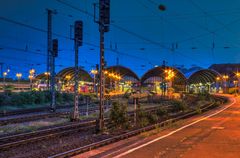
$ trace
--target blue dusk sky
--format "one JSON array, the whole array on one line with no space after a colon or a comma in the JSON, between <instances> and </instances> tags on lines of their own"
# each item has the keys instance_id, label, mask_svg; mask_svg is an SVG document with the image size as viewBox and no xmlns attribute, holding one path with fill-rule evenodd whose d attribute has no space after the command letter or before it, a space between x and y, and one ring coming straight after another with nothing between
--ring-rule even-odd
<instances>
[{"instance_id":1,"label":"blue dusk sky","mask_svg":"<svg viewBox=\"0 0 240 158\"><path fill-rule=\"evenodd\" d=\"M215 63L239 63L240 55L240 0L134 0L111 0L111 20L110 31L105 34L105 56L108 66L116 65L116 58L119 57L119 64L128 67L141 76L148 70L152 68L156 65L161 65L163 60L167 61L167 65L171 66L182 65L189 67L196 65L206 68ZM56 59L56 72L66 67L74 65L74 49L73 41L69 38L73 36L72 26L76 20L82 20L84 25L83 45L79 50L79 63L85 70L90 71L99 61L99 38L98 25L94 23L93 14L93 3L99 2L95 0L0 0L0 63L4 63L4 72L9 66L11 71L10 75L15 76L15 73L20 72L27 78L30 67L36 69L37 73L46 72L47 37L47 15L46 8L56 10L57 14L53 15L53 38L59 39L59 55ZM167 10L163 11L158 9L160 4L164 4Z\"/></svg>"}]
</instances>

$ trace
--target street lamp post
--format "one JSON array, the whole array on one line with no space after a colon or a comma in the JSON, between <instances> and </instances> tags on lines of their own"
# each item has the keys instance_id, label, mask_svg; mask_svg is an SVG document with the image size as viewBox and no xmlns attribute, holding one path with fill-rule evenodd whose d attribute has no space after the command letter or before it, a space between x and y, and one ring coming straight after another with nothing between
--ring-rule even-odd
<instances>
[{"instance_id":1,"label":"street lamp post","mask_svg":"<svg viewBox=\"0 0 240 158\"><path fill-rule=\"evenodd\" d=\"M240 93L240 73L238 72L236 73L237 79L237 81L238 93Z\"/></svg>"},{"instance_id":2,"label":"street lamp post","mask_svg":"<svg viewBox=\"0 0 240 158\"><path fill-rule=\"evenodd\" d=\"M3 72L3 82L5 86L5 79L7 75L7 72Z\"/></svg>"},{"instance_id":3,"label":"street lamp post","mask_svg":"<svg viewBox=\"0 0 240 158\"><path fill-rule=\"evenodd\" d=\"M32 85L33 75L29 75L28 77L30 81L30 89L32 92Z\"/></svg>"},{"instance_id":4,"label":"street lamp post","mask_svg":"<svg viewBox=\"0 0 240 158\"><path fill-rule=\"evenodd\" d=\"M46 82L45 80L46 83L46 87L48 91L49 89L49 82L50 72L45 72L44 74L46 77Z\"/></svg>"},{"instance_id":5,"label":"street lamp post","mask_svg":"<svg viewBox=\"0 0 240 158\"><path fill-rule=\"evenodd\" d=\"M227 75L223 75L223 78L222 76L224 83L224 87L225 91L224 89L225 93L227 93L227 81L229 78L229 76Z\"/></svg>"},{"instance_id":6,"label":"street lamp post","mask_svg":"<svg viewBox=\"0 0 240 158\"><path fill-rule=\"evenodd\" d=\"M32 81L34 77L35 71L35 69L31 69L30 71L29 69L29 73L30 87L31 92L32 90Z\"/></svg>"},{"instance_id":7,"label":"street lamp post","mask_svg":"<svg viewBox=\"0 0 240 158\"><path fill-rule=\"evenodd\" d=\"M20 80L22 76L22 73L17 73L16 76L18 78L18 82L19 86L20 86ZM20 91L20 87L19 88Z\"/></svg>"},{"instance_id":8,"label":"street lamp post","mask_svg":"<svg viewBox=\"0 0 240 158\"><path fill-rule=\"evenodd\" d=\"M220 77L216 77L216 90L217 94L219 91L219 87Z\"/></svg>"},{"instance_id":9,"label":"street lamp post","mask_svg":"<svg viewBox=\"0 0 240 158\"><path fill-rule=\"evenodd\" d=\"M172 81L175 76L175 75L174 71L170 69L167 69L164 71L166 74L165 80L168 81L170 89L171 87L172 89Z\"/></svg>"},{"instance_id":10,"label":"street lamp post","mask_svg":"<svg viewBox=\"0 0 240 158\"><path fill-rule=\"evenodd\" d=\"M96 76L98 73L98 71L96 70L91 70L91 72L94 76L94 88L93 86L94 90L94 93L97 92L96 87Z\"/></svg>"},{"instance_id":11,"label":"street lamp post","mask_svg":"<svg viewBox=\"0 0 240 158\"><path fill-rule=\"evenodd\" d=\"M238 81L234 80L233 82L234 86L234 90L236 96L237 94L237 87Z\"/></svg>"}]
</instances>

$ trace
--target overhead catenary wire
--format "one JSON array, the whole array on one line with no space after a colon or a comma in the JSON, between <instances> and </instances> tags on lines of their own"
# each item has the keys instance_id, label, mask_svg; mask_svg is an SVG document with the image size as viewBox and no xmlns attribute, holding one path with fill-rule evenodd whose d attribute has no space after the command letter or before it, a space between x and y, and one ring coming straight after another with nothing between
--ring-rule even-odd
<instances>
[{"instance_id":1,"label":"overhead catenary wire","mask_svg":"<svg viewBox=\"0 0 240 158\"><path fill-rule=\"evenodd\" d=\"M129 54L123 53L120 55L125 55L131 58L135 58L136 56ZM157 45L161 47L161 46L159 45L167 46L165 44L161 44L160 42L156 42L155 46L156 45ZM61 38L63 38L73 40L71 38L63 35L63 37L61 34ZM83 10L84 14L91 14L91 13L85 10ZM94 44L91 45L91 43L89 43L91 46L96 47L100 47ZM143 59L141 56L140 58L136 58L136 59L143 60ZM42 31L41 30L43 31L45 29L41 29L38 31ZM169 47L165 48L162 49L169 49ZM110 52L111 52L113 51L106 49ZM58 0L56 1L61 1L64 2L62 0ZM113 26L118 24L114 24L111 26ZM147 42L151 43L151 41L149 41ZM147 38L145 37L143 36L143 38ZM115 52L113 53L117 53L119 52ZM35 28L34 26L32 29ZM87 41L86 44L88 43ZM132 32L131 30L130 32ZM144 41L146 41L145 39ZM160 43L160 45L158 44ZM146 60L145 58L144 60ZM153 61L152 59L151 61Z\"/></svg>"},{"instance_id":2,"label":"overhead catenary wire","mask_svg":"<svg viewBox=\"0 0 240 158\"><path fill-rule=\"evenodd\" d=\"M7 18L0 16L0 20L7 21L7 22L22 26L30 29L34 29L33 30L45 33L46 33L48 32L44 29L39 28L26 24L20 22ZM106 48L106 50L116 53L118 53L122 55L130 57L141 60L145 61L147 59L139 57L138 56L130 55L126 53L121 52L114 50L109 49L111 48ZM55 33L52 34L58 37L73 41L74 39L67 36ZM94 47L99 48L99 45L93 44L89 42L83 41L83 43L89 46L93 46Z\"/></svg>"},{"instance_id":3,"label":"overhead catenary wire","mask_svg":"<svg viewBox=\"0 0 240 158\"><path fill-rule=\"evenodd\" d=\"M184 54L178 51L175 51L177 50L172 48L172 47L170 47L168 48L171 53L172 51L174 56L175 52L193 61L195 61L199 62L199 61ZM168 23L172 26L173 26L181 31L182 32L187 33L189 32L184 31L186 30L181 29L178 27L177 27L174 25L169 21L163 18L161 18L162 20ZM142 2L143 1L138 0L139 3L144 7L150 10L151 9ZM155 12L151 10L151 14L152 12L155 16L156 14L156 12ZM177 42L175 43L179 44L179 42ZM204 45L201 41L200 43ZM174 61L173 64L175 64Z\"/></svg>"},{"instance_id":4,"label":"overhead catenary wire","mask_svg":"<svg viewBox=\"0 0 240 158\"><path fill-rule=\"evenodd\" d=\"M144 38L144 37L132 32L117 25L113 24L111 25L119 29L141 39L153 44L158 45L163 48L166 49L171 50L171 48L165 46L160 43ZM33 29L37 31L46 32L46 30L42 29L32 26L18 22L15 21L7 18L1 17L0 18L2 20L3 20L16 24ZM94 16L90 13L86 11L80 9L67 3L62 1L63 0L57 0L58 2L63 3L63 4L68 6L79 11L92 17ZM106 49L112 51L119 54L124 55L135 58L135 59L146 60L145 58L137 57L133 55L131 55L124 53L119 53L119 51L115 51L108 49ZM66 36L54 33L54 35L63 38L72 40L74 40ZM90 44L92 43L85 42L85 44L96 47L100 47L98 45ZM194 60L185 55L183 55L183 56L192 60ZM159 61L155 61L153 62L157 62ZM152 60L151 61L152 63Z\"/></svg>"}]
</instances>

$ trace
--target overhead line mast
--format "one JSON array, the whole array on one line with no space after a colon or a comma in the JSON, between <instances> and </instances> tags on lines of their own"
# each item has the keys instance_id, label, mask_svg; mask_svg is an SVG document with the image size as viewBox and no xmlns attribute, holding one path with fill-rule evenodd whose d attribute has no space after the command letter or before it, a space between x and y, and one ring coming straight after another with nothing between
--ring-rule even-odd
<instances>
[{"instance_id":1,"label":"overhead line mast","mask_svg":"<svg viewBox=\"0 0 240 158\"><path fill-rule=\"evenodd\" d=\"M99 18L97 21L95 15L96 4L94 4L94 22L98 23L99 24L100 40L100 73L99 71L100 77L99 81L100 83L100 94L99 99L100 97L99 110L99 117L97 121L97 129L96 127L97 132L103 132L104 128L104 94L105 88L104 79L105 81L104 70L105 63L104 54L104 33L109 31L110 19L110 0L99 0Z\"/></svg>"}]
</instances>

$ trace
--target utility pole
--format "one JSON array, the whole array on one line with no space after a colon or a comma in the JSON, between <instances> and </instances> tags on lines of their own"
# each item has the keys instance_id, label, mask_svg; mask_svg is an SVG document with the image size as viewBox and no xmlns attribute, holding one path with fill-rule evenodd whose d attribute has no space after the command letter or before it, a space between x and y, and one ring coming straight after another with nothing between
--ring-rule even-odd
<instances>
[{"instance_id":1,"label":"utility pole","mask_svg":"<svg viewBox=\"0 0 240 158\"><path fill-rule=\"evenodd\" d=\"M95 85L95 90L97 98L98 98L98 93L99 79L99 64L96 64L96 68L97 74L95 76L95 84L94 87Z\"/></svg>"},{"instance_id":2,"label":"utility pole","mask_svg":"<svg viewBox=\"0 0 240 158\"><path fill-rule=\"evenodd\" d=\"M79 115L78 104L79 106L78 97L78 93L79 71L78 61L79 51L79 46L82 46L82 41L83 37L82 32L83 34L83 22L81 21L75 21L74 28L74 40L75 56L75 61L74 78L74 109L72 117L73 122L74 121L79 119Z\"/></svg>"},{"instance_id":3,"label":"utility pole","mask_svg":"<svg viewBox=\"0 0 240 158\"><path fill-rule=\"evenodd\" d=\"M48 75L47 76L47 88L49 91L50 79L49 77L51 76L50 72L52 57L51 58L52 54L51 56L52 46L52 15L57 13L56 10L45 9L47 10L47 16L48 14L47 21L47 60L46 64L47 62L47 66L46 70L47 74L50 74Z\"/></svg>"},{"instance_id":4,"label":"utility pole","mask_svg":"<svg viewBox=\"0 0 240 158\"><path fill-rule=\"evenodd\" d=\"M59 56L58 55L58 41L57 39L53 39L52 41L52 45L51 58L50 57L51 61L50 63L51 73L50 71L51 83L50 81L51 85L51 109L54 113L56 109L56 98L55 83L55 75L56 77L55 70L55 57Z\"/></svg>"},{"instance_id":5,"label":"utility pole","mask_svg":"<svg viewBox=\"0 0 240 158\"><path fill-rule=\"evenodd\" d=\"M47 53L47 73L51 72L50 73L48 76L50 76L50 80L48 77L47 84L47 88L49 91L49 81L51 80L50 85L51 83L50 93L51 91L51 111L53 111L54 112L56 108L55 97L55 61L53 53L52 32L52 15L57 13L57 12L49 9L47 9L48 16L47 27L47 44L48 48Z\"/></svg>"},{"instance_id":6,"label":"utility pole","mask_svg":"<svg viewBox=\"0 0 240 158\"><path fill-rule=\"evenodd\" d=\"M99 71L100 79L99 78L100 86L100 94L99 113L99 117L97 121L97 129L96 127L97 132L102 132L104 128L104 92L105 88L104 79L104 67L105 63L104 56L104 33L109 31L110 17L110 0L99 0L99 18L98 22L95 18L95 9L96 3L94 6L94 21L99 24L100 40L100 73Z\"/></svg>"},{"instance_id":7,"label":"utility pole","mask_svg":"<svg viewBox=\"0 0 240 158\"><path fill-rule=\"evenodd\" d=\"M46 64L47 62L46 72L49 73L50 71L50 55L51 49L52 43L51 45L52 39L52 17L53 11L48 9L47 10L47 16L48 14L47 21L47 60ZM47 76L47 88L49 91L49 83L50 83L48 75Z\"/></svg>"}]
</instances>

